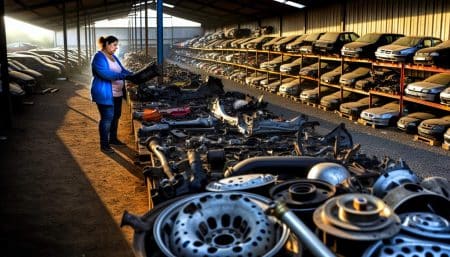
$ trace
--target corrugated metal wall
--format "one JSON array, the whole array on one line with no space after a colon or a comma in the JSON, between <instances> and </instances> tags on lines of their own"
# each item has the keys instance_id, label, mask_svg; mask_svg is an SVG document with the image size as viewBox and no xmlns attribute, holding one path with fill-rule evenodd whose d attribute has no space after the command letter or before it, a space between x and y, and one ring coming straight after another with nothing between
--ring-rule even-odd
<instances>
[{"instance_id":1,"label":"corrugated metal wall","mask_svg":"<svg viewBox=\"0 0 450 257\"><path fill-rule=\"evenodd\" d=\"M330 4L321 8L317 8L308 10L307 15L307 33L328 32L341 31L341 14L342 10L340 4Z\"/></svg>"},{"instance_id":2,"label":"corrugated metal wall","mask_svg":"<svg viewBox=\"0 0 450 257\"><path fill-rule=\"evenodd\" d=\"M305 28L305 13L306 12L302 11L297 13L286 16L283 17L282 28L282 36L296 35L303 34L304 34Z\"/></svg>"},{"instance_id":3,"label":"corrugated metal wall","mask_svg":"<svg viewBox=\"0 0 450 257\"><path fill-rule=\"evenodd\" d=\"M439 37L445 40L450 38L450 0L376 0L372 1L362 0L357 0L353 1L349 1L347 5L346 20L346 30L355 32L359 34L365 34L371 32L388 32L401 33L407 35L429 35Z\"/></svg>"},{"instance_id":4,"label":"corrugated metal wall","mask_svg":"<svg viewBox=\"0 0 450 257\"><path fill-rule=\"evenodd\" d=\"M302 10L294 14L284 16L281 25L281 31L283 36L298 34L303 34L305 25L305 14L306 16L306 33L333 31L342 31L342 26L343 8L345 8L345 18L344 23L346 31L353 31L361 35L372 32L386 32L399 33L407 35L425 35L435 36L445 40L450 39L450 0L348 0L345 7L341 3L329 4L320 8L313 8L306 11ZM274 35L278 36L280 29L280 21L278 16L261 20L261 26L265 26L269 25L274 27ZM241 27L253 28L257 27L257 22L252 22L245 25L241 23Z\"/></svg>"}]
</instances>

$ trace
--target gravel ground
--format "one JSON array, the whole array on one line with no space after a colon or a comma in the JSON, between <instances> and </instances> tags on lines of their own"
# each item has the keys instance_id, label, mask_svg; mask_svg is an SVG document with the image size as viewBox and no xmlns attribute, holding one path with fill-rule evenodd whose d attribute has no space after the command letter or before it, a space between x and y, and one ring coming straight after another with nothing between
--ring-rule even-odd
<instances>
[{"instance_id":1,"label":"gravel ground","mask_svg":"<svg viewBox=\"0 0 450 257\"><path fill-rule=\"evenodd\" d=\"M229 91L234 90L256 96L263 94L264 100L269 103L268 109L288 119L296 116L302 113L308 115L310 120L319 121L321 125L318 130L321 133L326 133L334 128L343 122L352 135L354 143L361 144L361 151L370 156L376 156L380 158L388 156L394 159L402 158L416 174L423 177L436 176L441 176L450 179L449 166L450 168L450 152L436 146L434 147L422 142L417 142L413 141L413 135L407 134L399 131L394 128L373 129L372 127L360 125L355 122L340 117L336 114L308 106L300 103L296 103L280 96L243 85L227 79L223 79L225 89ZM206 75L202 71L191 67L181 66L195 72Z\"/></svg>"}]
</instances>

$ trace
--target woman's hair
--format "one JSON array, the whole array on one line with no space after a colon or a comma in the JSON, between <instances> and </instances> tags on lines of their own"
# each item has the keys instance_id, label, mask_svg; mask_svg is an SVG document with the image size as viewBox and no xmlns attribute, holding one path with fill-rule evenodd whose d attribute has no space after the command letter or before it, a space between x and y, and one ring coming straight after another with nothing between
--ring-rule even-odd
<instances>
[{"instance_id":1,"label":"woman's hair","mask_svg":"<svg viewBox=\"0 0 450 257\"><path fill-rule=\"evenodd\" d=\"M98 44L100 48L103 48L107 46L105 45L108 45L114 42L117 42L118 40L119 39L114 36L111 35L106 37L102 36L98 39Z\"/></svg>"}]
</instances>

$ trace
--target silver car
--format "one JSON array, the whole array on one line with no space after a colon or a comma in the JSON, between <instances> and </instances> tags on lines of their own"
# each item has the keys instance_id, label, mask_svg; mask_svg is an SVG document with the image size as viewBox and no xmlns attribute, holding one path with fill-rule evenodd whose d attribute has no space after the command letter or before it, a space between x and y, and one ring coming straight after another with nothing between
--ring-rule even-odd
<instances>
[{"instance_id":1,"label":"silver car","mask_svg":"<svg viewBox=\"0 0 450 257\"><path fill-rule=\"evenodd\" d=\"M287 83L281 85L278 92L289 95L298 96L300 92L300 81L299 79L295 79Z\"/></svg>"},{"instance_id":2,"label":"silver car","mask_svg":"<svg viewBox=\"0 0 450 257\"><path fill-rule=\"evenodd\" d=\"M396 121L400 114L400 107L398 103L396 102L391 102L380 107L372 108L367 109L361 112L360 117L361 119L365 120L368 124L382 126L387 126L392 125Z\"/></svg>"},{"instance_id":3,"label":"silver car","mask_svg":"<svg viewBox=\"0 0 450 257\"><path fill-rule=\"evenodd\" d=\"M432 47L442 42L440 38L428 37L406 36L408 37L402 37L398 39L391 44L379 47L375 53L376 58L377 60L388 61L401 62L412 61L414 54L419 50L425 47Z\"/></svg>"},{"instance_id":4,"label":"silver car","mask_svg":"<svg viewBox=\"0 0 450 257\"><path fill-rule=\"evenodd\" d=\"M301 101L310 102L317 102L319 95L319 87L315 87L315 88L307 90L303 90L300 95L300 97ZM333 89L334 88L323 86L321 86L320 89L320 93L322 94L326 94L332 91Z\"/></svg>"},{"instance_id":5,"label":"silver car","mask_svg":"<svg viewBox=\"0 0 450 257\"><path fill-rule=\"evenodd\" d=\"M441 73L433 75L422 81L415 82L408 84L405 90L405 94L411 96L430 101L439 101L439 94L446 88L450 86L450 74L446 73Z\"/></svg>"},{"instance_id":6,"label":"silver car","mask_svg":"<svg viewBox=\"0 0 450 257\"><path fill-rule=\"evenodd\" d=\"M449 106L450 106L450 87L449 87L445 89L440 93L440 100L441 104L443 104Z\"/></svg>"}]
</instances>

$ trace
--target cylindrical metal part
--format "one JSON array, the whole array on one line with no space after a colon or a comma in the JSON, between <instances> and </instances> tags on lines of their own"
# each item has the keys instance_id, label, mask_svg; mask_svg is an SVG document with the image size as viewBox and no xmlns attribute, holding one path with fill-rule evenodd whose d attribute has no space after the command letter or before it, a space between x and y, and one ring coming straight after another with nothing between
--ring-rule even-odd
<instances>
[{"instance_id":1,"label":"cylindrical metal part","mask_svg":"<svg viewBox=\"0 0 450 257\"><path fill-rule=\"evenodd\" d=\"M275 208L275 213L291 230L309 250L314 256L321 257L336 257L317 237L292 211L283 203L278 201L277 200Z\"/></svg>"},{"instance_id":2,"label":"cylindrical metal part","mask_svg":"<svg viewBox=\"0 0 450 257\"><path fill-rule=\"evenodd\" d=\"M161 147L159 144L159 140L155 138L151 140L150 141L149 143L150 149L156 156L160 162L164 172L166 175L169 181L173 181L175 179L174 175L172 171L165 155L160 149Z\"/></svg>"}]
</instances>

